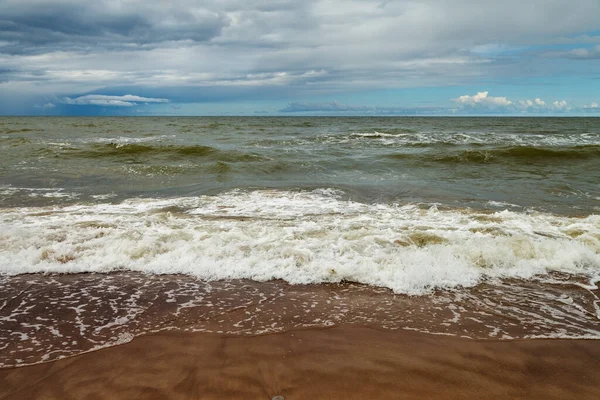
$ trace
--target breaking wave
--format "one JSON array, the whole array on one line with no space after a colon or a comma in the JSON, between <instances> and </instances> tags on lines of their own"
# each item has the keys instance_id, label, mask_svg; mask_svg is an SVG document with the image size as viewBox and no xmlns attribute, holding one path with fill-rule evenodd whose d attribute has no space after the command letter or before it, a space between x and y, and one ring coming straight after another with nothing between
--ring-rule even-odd
<instances>
[{"instance_id":1,"label":"breaking wave","mask_svg":"<svg viewBox=\"0 0 600 400\"><path fill-rule=\"evenodd\" d=\"M293 284L309 284L349 281L390 288L397 293L420 295L434 290L476 286L480 282L501 278L529 279L557 272L584 276L600 281L600 216L593 215L582 218L556 216L551 214L504 211L489 213L465 209L439 210L434 206L414 205L365 204L342 199L341 193L330 189L305 192L260 190L227 192L219 195L168 199L131 199L118 204L75 205L60 207L5 209L0 211L2 230L0 234L0 274L108 272L126 270L157 274L189 274L206 280L249 279L260 281L281 279Z\"/></svg>"}]
</instances>

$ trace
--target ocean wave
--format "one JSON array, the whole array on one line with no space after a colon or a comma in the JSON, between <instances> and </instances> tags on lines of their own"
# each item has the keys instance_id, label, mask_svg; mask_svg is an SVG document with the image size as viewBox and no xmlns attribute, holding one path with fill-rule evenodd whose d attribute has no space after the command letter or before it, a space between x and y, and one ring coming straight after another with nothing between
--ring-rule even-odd
<instances>
[{"instance_id":1,"label":"ocean wave","mask_svg":"<svg viewBox=\"0 0 600 400\"><path fill-rule=\"evenodd\" d=\"M600 145L590 145L588 146L578 146L562 148L527 146L513 146L497 148L481 149L465 149L457 151L450 151L446 150L439 152L434 150L415 153L394 153L386 155L387 159L410 160L425 162L450 163L502 163L506 162L515 163L523 163L540 162L560 160L572 161L593 159L600 158Z\"/></svg>"},{"instance_id":2,"label":"ocean wave","mask_svg":"<svg viewBox=\"0 0 600 400\"><path fill-rule=\"evenodd\" d=\"M205 158L225 162L241 162L264 161L269 159L257 154L244 152L235 150L222 150L215 147L200 145L158 145L142 143L120 142L110 142L108 143L97 143L87 146L74 146L70 143L65 143L61 146L45 147L37 151L38 155L42 155L46 157L88 158L95 159L115 159L137 157L141 158L148 157L172 160L177 159L182 159Z\"/></svg>"},{"instance_id":3,"label":"ocean wave","mask_svg":"<svg viewBox=\"0 0 600 400\"><path fill-rule=\"evenodd\" d=\"M533 147L551 147L600 146L600 134L592 132L578 133L574 134L568 133L547 134L531 133L476 132L440 131L422 131L400 130L399 129L386 131L375 130L371 132L354 132L346 134L327 134L316 138L329 143L370 143L370 145L380 145L386 147L394 146L417 147L462 146L496 146L503 147L510 146Z\"/></svg>"},{"instance_id":4,"label":"ocean wave","mask_svg":"<svg viewBox=\"0 0 600 400\"><path fill-rule=\"evenodd\" d=\"M301 192L260 190L227 192L220 195L169 199L131 199L118 204L75 205L60 207L5 209L0 211L3 229L0 233L0 273L9 275L38 272L51 273L109 272L127 270L158 274L189 274L206 280L247 279L262 281L281 279L293 284L309 284L349 281L390 288L396 292L417 295L440 289L474 286L489 279L504 278L528 279L556 272L589 276L600 276L600 216L594 215L581 218L556 216L550 214L503 211L492 213L478 212L466 209L438 210L435 206L367 204L344 200L339 192L328 190Z\"/></svg>"},{"instance_id":5,"label":"ocean wave","mask_svg":"<svg viewBox=\"0 0 600 400\"><path fill-rule=\"evenodd\" d=\"M550 148L526 146L518 146L495 149L483 150L464 150L457 154L452 154L445 156L435 157L435 161L452 163L456 162L460 163L467 162L482 163L507 161L514 162L529 162L533 161L538 162L556 160L581 160L600 157L600 146L594 145L589 146L578 146L567 148Z\"/></svg>"},{"instance_id":6,"label":"ocean wave","mask_svg":"<svg viewBox=\"0 0 600 400\"><path fill-rule=\"evenodd\" d=\"M19 146L28 145L32 143L33 142L29 139L21 137L12 137L2 136L4 137L0 137L0 148L17 147Z\"/></svg>"},{"instance_id":7,"label":"ocean wave","mask_svg":"<svg viewBox=\"0 0 600 400\"><path fill-rule=\"evenodd\" d=\"M396 130L392 133L375 131L371 132L361 132L351 133L350 136L353 137L371 139L394 138L408 138L413 137L413 134L417 131L405 129L407 130Z\"/></svg>"},{"instance_id":8,"label":"ocean wave","mask_svg":"<svg viewBox=\"0 0 600 400\"><path fill-rule=\"evenodd\" d=\"M67 191L61 188L29 188L15 187L8 185L0 185L0 195L8 197L17 194L22 196L26 196L32 198L36 198L40 197L45 198L60 198L75 199L79 198L82 194L75 192Z\"/></svg>"},{"instance_id":9,"label":"ocean wave","mask_svg":"<svg viewBox=\"0 0 600 400\"><path fill-rule=\"evenodd\" d=\"M160 142L170 140L176 138L176 135L172 134L168 135L152 135L141 137L116 136L112 137L105 137L83 138L77 138L77 142L88 143L97 143L118 145L135 144L143 143Z\"/></svg>"},{"instance_id":10,"label":"ocean wave","mask_svg":"<svg viewBox=\"0 0 600 400\"><path fill-rule=\"evenodd\" d=\"M0 131L2 133L9 134L20 133L24 133L33 132L36 130L28 128L14 129L10 128L12 129L8 129Z\"/></svg>"}]
</instances>

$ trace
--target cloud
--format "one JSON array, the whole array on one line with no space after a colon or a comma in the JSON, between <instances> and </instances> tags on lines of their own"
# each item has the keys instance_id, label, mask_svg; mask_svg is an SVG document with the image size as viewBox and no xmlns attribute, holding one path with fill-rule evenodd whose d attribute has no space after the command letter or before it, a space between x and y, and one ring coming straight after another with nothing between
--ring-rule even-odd
<instances>
[{"instance_id":1,"label":"cloud","mask_svg":"<svg viewBox=\"0 0 600 400\"><path fill-rule=\"evenodd\" d=\"M577 48L567 51L556 51L546 52L545 55L549 57L564 58L575 60L589 60L600 59L600 44L590 48Z\"/></svg>"},{"instance_id":2,"label":"cloud","mask_svg":"<svg viewBox=\"0 0 600 400\"><path fill-rule=\"evenodd\" d=\"M553 39L550 44L593 44L600 43L600 35L594 35L585 34L569 37L561 37Z\"/></svg>"},{"instance_id":3,"label":"cloud","mask_svg":"<svg viewBox=\"0 0 600 400\"><path fill-rule=\"evenodd\" d=\"M505 97L494 97L488 96L488 92L486 91L484 92L479 92L475 95L472 96L466 95L461 96L452 100L457 103L463 106L471 106L469 107L483 106L489 108L498 108L511 106L514 103Z\"/></svg>"},{"instance_id":4,"label":"cloud","mask_svg":"<svg viewBox=\"0 0 600 400\"><path fill-rule=\"evenodd\" d=\"M520 82L532 77L555 76L575 64L573 75L581 74L587 63L564 61L570 65L558 65L549 58L526 52L537 46L568 41L569 46L585 48L598 43L597 30L600 17L600 3L596 0L578 0L576 8L570 0L506 0L502 1L482 0L475 7L472 0L424 0L420 1L344 0L182 0L146 2L138 0L102 0L92 1L68 0L0 0L0 92L22 95L30 108L52 96L73 98L77 94L102 92L106 94L143 93L150 98L164 97L165 92L183 102L278 99L283 105L293 99L334 98L342 93L403 88L471 85L485 81ZM492 100L485 100L476 106L494 106ZM0 104L0 113L8 107ZM507 107L499 102L495 107Z\"/></svg>"},{"instance_id":5,"label":"cloud","mask_svg":"<svg viewBox=\"0 0 600 400\"><path fill-rule=\"evenodd\" d=\"M525 4L519 0L506 0L502 2L483 0L474 8L471 0L456 0L452 2L437 0L405 1L364 0L360 1L336 0L279 0L267 2L263 0L175 0L168 2L147 2L136 0L101 0L84 2L79 0L1 0L0 5L0 45L11 47L17 53L45 50L49 48L62 50L73 49L89 51L90 47L130 49L137 47L151 48L168 42L177 41L184 45L207 43L218 45L301 50L304 45L318 51L320 46L341 54L348 48L374 53L387 47L392 55L399 50L427 53L437 48L438 55L448 50L502 48L533 43L547 36L565 39L581 37L581 41L589 40L589 35L581 34L596 29L600 8L597 0L578 0L578 7L573 7L569 0L532 0Z\"/></svg>"},{"instance_id":6,"label":"cloud","mask_svg":"<svg viewBox=\"0 0 600 400\"><path fill-rule=\"evenodd\" d=\"M533 100L518 100L512 101L505 97L491 97L484 91L471 96L467 95L450 100L460 104L461 108L441 107L398 107L392 106L386 107L362 105L353 105L345 104L335 101L318 103L314 102L303 103L299 102L292 102L277 112L284 113L293 113L313 115L428 115L474 115L478 114L493 115L525 115L530 114L539 115L591 113L600 112L600 105L596 103L581 107L575 106L564 100L559 100L549 103L538 97Z\"/></svg>"},{"instance_id":7,"label":"cloud","mask_svg":"<svg viewBox=\"0 0 600 400\"><path fill-rule=\"evenodd\" d=\"M537 109L545 108L546 104L547 103L543 100L539 98L535 98L533 101L528 99L526 100L520 100L518 103L521 108L526 109L532 108Z\"/></svg>"},{"instance_id":8,"label":"cloud","mask_svg":"<svg viewBox=\"0 0 600 400\"><path fill-rule=\"evenodd\" d=\"M517 104L524 111L544 112L559 111L568 111L575 110L575 107L571 106L566 100L557 100L548 105L545 101L539 98L535 98L535 100L519 100Z\"/></svg>"},{"instance_id":9,"label":"cloud","mask_svg":"<svg viewBox=\"0 0 600 400\"><path fill-rule=\"evenodd\" d=\"M45 110L49 110L55 108L56 106L55 104L48 102L50 103L48 103L41 105L36 105L33 107L37 108L40 108Z\"/></svg>"},{"instance_id":10,"label":"cloud","mask_svg":"<svg viewBox=\"0 0 600 400\"><path fill-rule=\"evenodd\" d=\"M489 96L487 91L480 92L475 95L464 95L450 100L461 105L462 112L480 113L515 114L517 115L530 113L535 114L576 113L588 112L595 109L598 104L594 103L588 106L578 107L564 100L557 100L550 103L538 97L533 100L528 99L520 100L511 100L506 97L495 97Z\"/></svg>"},{"instance_id":11,"label":"cloud","mask_svg":"<svg viewBox=\"0 0 600 400\"><path fill-rule=\"evenodd\" d=\"M570 107L567 101L563 100L561 101L554 101L552 104L555 109L560 110L566 110L570 109Z\"/></svg>"},{"instance_id":12,"label":"cloud","mask_svg":"<svg viewBox=\"0 0 600 400\"><path fill-rule=\"evenodd\" d=\"M141 2L133 0L125 0L120 2L104 1L85 2L73 0L32 0L26 1L5 0L0 2L0 42L5 51L20 53L43 52L45 48L87 50L85 49L116 48L126 49L133 46L156 45L163 42L186 40L196 42L207 41L219 35L224 27L228 26L230 22L225 13L203 7L200 3L193 7L179 7L175 4L160 2Z\"/></svg>"},{"instance_id":13,"label":"cloud","mask_svg":"<svg viewBox=\"0 0 600 400\"><path fill-rule=\"evenodd\" d=\"M128 94L128 95L119 96L97 95L86 95L74 98L67 97L63 99L64 104L77 105L88 105L107 106L128 107L136 105L140 103L166 103L170 101L167 99L142 97Z\"/></svg>"},{"instance_id":14,"label":"cloud","mask_svg":"<svg viewBox=\"0 0 600 400\"><path fill-rule=\"evenodd\" d=\"M290 103L282 109L277 111L281 113L305 113L328 114L339 114L368 115L430 115L447 114L452 113L450 109L439 107L386 107L342 104L336 101L322 103L297 103L299 102Z\"/></svg>"},{"instance_id":15,"label":"cloud","mask_svg":"<svg viewBox=\"0 0 600 400\"><path fill-rule=\"evenodd\" d=\"M278 111L283 113L306 112L362 112L371 111L374 109L371 107L361 106L343 105L335 101L332 102L324 103L290 103L284 108Z\"/></svg>"}]
</instances>

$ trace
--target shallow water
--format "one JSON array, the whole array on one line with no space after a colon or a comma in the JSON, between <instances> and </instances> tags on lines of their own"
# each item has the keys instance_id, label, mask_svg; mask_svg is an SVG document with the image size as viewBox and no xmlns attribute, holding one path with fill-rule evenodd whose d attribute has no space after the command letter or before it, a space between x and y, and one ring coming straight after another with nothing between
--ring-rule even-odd
<instances>
[{"instance_id":1,"label":"shallow water","mask_svg":"<svg viewBox=\"0 0 600 400\"><path fill-rule=\"evenodd\" d=\"M389 330L405 330L475 339L511 340L533 338L600 339L600 312L597 284L577 277L553 274L553 280L498 280L467 289L443 290L420 296L397 295L387 289L352 283L309 285L291 285L279 280L264 282L237 280L205 282L186 275L149 275L138 273L122 272L113 274L27 275L0 278L0 289L9 299L0 304L0 368L25 365L54 360L128 342L138 335L168 330L214 333L228 335L260 335L307 328L322 328L343 325L357 325Z\"/></svg>"}]
</instances>

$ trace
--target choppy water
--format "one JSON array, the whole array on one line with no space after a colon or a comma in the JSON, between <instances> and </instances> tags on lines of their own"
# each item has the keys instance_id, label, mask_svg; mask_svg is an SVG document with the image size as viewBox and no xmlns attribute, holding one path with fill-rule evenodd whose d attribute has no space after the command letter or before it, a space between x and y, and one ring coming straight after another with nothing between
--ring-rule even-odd
<instances>
[{"instance_id":1,"label":"choppy water","mask_svg":"<svg viewBox=\"0 0 600 400\"><path fill-rule=\"evenodd\" d=\"M131 319L140 298L166 312L159 317L171 321L180 317L162 302L201 318L184 326L231 333L244 324L230 316L225 328L217 326L223 313L203 293L215 287L223 302L239 290L255 290L270 298L286 298L296 293L283 283L320 285L294 289L318 306L319 318L283 322L273 313L262 312L255 325L239 332L257 333L289 327L368 322L380 326L480 337L503 338L544 337L600 337L600 297L600 118L216 118L0 118L0 126L0 292L9 294L0 299L0 348L12 349L2 365L36 362L52 352L62 355L119 342L120 338L182 324ZM40 305L78 310L64 326L71 338L64 347L57 338L67 337L48 322L33 323L47 313ZM109 287L119 295L99 320L88 294ZM334 284L341 284L353 307L327 311L336 297ZM375 293L384 296L390 307L369 307L365 299ZM49 288L58 287L55 304L42 301L45 276ZM236 309L263 306L237 299L230 306ZM102 274L74 280L56 274L93 273ZM21 349L10 344L13 332L22 332ZM173 287L173 297L159 291L166 281ZM45 332L57 340L46 346Z\"/></svg>"},{"instance_id":2,"label":"choppy water","mask_svg":"<svg viewBox=\"0 0 600 400\"><path fill-rule=\"evenodd\" d=\"M527 209L574 215L585 215L599 211L600 204L600 118L591 118L241 118L0 118L0 181L3 206L62 204L77 202L117 201L133 197L159 198L218 194L233 189L251 189L308 190L334 188L343 191L346 198L367 203L436 203L456 207Z\"/></svg>"}]
</instances>

